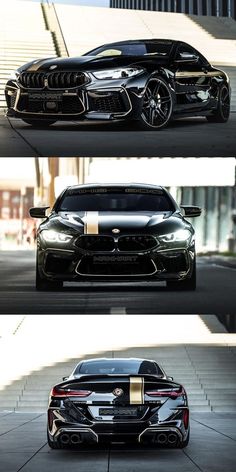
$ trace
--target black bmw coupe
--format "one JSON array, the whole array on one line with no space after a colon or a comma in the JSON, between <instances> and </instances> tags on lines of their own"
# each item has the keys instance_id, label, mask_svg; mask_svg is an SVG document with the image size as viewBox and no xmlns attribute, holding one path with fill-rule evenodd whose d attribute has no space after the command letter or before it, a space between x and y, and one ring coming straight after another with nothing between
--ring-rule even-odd
<instances>
[{"instance_id":1,"label":"black bmw coupe","mask_svg":"<svg viewBox=\"0 0 236 472\"><path fill-rule=\"evenodd\" d=\"M200 207L185 205L179 207L167 190L162 187L148 184L86 184L66 188L57 199L50 214L46 216L47 207L30 208L31 217L45 219L38 228L37 245L36 289L42 290L62 288L64 281L113 281L129 280L167 281L167 286L176 289L194 290L196 286L196 270L195 237L193 226L184 217L198 217L201 213Z\"/></svg>"},{"instance_id":2,"label":"black bmw coupe","mask_svg":"<svg viewBox=\"0 0 236 472\"><path fill-rule=\"evenodd\" d=\"M188 400L184 387L166 375L164 371L155 361L135 358L98 358L80 361L70 376L61 383L54 386L50 393L48 411L48 424L47 433L49 446L54 449L67 448L72 446L77 447L82 444L93 444L107 442L121 442L126 443L131 441L142 444L150 444L161 447L183 448L188 445L190 432Z\"/></svg>"},{"instance_id":3,"label":"black bmw coupe","mask_svg":"<svg viewBox=\"0 0 236 472\"><path fill-rule=\"evenodd\" d=\"M209 122L227 122L230 112L230 86L228 77L224 72L211 66L204 56L188 44L180 41L161 39L152 39L148 40L132 40L103 45L77 58L49 58L32 61L20 67L7 82L5 91L9 117L17 117L33 126L48 126L59 120L133 120L144 129L160 129L167 125L172 118L191 116L205 116Z\"/></svg>"}]
</instances>

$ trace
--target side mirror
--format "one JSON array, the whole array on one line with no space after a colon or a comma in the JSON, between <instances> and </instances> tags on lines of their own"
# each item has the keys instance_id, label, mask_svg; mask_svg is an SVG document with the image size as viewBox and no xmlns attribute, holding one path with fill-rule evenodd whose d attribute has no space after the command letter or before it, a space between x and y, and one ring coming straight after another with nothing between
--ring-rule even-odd
<instances>
[{"instance_id":1,"label":"side mirror","mask_svg":"<svg viewBox=\"0 0 236 472\"><path fill-rule=\"evenodd\" d=\"M185 205L180 205L180 208L184 209L185 213L184 217L185 216L190 217L197 217L201 215L202 211L202 209L201 208L197 206Z\"/></svg>"},{"instance_id":2,"label":"side mirror","mask_svg":"<svg viewBox=\"0 0 236 472\"><path fill-rule=\"evenodd\" d=\"M171 376L167 376L167 380L173 381L175 379Z\"/></svg>"},{"instance_id":3,"label":"side mirror","mask_svg":"<svg viewBox=\"0 0 236 472\"><path fill-rule=\"evenodd\" d=\"M45 207L36 207L30 208L29 213L32 218L46 218L46 210L51 207L47 206Z\"/></svg>"},{"instance_id":4,"label":"side mirror","mask_svg":"<svg viewBox=\"0 0 236 472\"><path fill-rule=\"evenodd\" d=\"M68 380L69 377L67 376L65 377L63 377L62 380L64 381Z\"/></svg>"},{"instance_id":5,"label":"side mirror","mask_svg":"<svg viewBox=\"0 0 236 472\"><path fill-rule=\"evenodd\" d=\"M199 61L199 56L197 55L185 52L179 54L178 59L175 60L175 63L187 63L191 64L196 63Z\"/></svg>"}]
</instances>

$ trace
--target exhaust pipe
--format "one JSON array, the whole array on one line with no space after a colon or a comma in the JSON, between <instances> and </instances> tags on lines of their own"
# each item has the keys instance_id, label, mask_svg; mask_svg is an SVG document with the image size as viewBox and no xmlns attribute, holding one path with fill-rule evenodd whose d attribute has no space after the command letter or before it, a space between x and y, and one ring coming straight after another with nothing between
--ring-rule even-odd
<instances>
[{"instance_id":1,"label":"exhaust pipe","mask_svg":"<svg viewBox=\"0 0 236 472\"><path fill-rule=\"evenodd\" d=\"M167 435L165 433L162 433L158 434L157 438L157 442L158 444L162 444L163 445L167 443Z\"/></svg>"},{"instance_id":2,"label":"exhaust pipe","mask_svg":"<svg viewBox=\"0 0 236 472\"><path fill-rule=\"evenodd\" d=\"M82 442L80 434L72 434L70 438L71 444L76 445L81 443Z\"/></svg>"},{"instance_id":3,"label":"exhaust pipe","mask_svg":"<svg viewBox=\"0 0 236 472\"><path fill-rule=\"evenodd\" d=\"M70 437L67 433L63 433L62 435L61 433L60 440L61 444L66 445L68 445L70 441Z\"/></svg>"},{"instance_id":4,"label":"exhaust pipe","mask_svg":"<svg viewBox=\"0 0 236 472\"><path fill-rule=\"evenodd\" d=\"M171 432L168 436L168 443L172 445L175 445L177 441L177 437L176 434L172 433Z\"/></svg>"}]
</instances>

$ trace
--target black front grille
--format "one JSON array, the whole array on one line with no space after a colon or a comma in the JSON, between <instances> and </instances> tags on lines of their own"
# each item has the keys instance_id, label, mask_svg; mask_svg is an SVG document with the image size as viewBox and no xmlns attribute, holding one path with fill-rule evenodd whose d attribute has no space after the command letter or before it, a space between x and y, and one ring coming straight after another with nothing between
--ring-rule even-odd
<instances>
[{"instance_id":1,"label":"black front grille","mask_svg":"<svg viewBox=\"0 0 236 472\"><path fill-rule=\"evenodd\" d=\"M79 237L76 243L77 246L82 249L91 252L110 252L116 250L123 252L139 252L151 250L157 246L157 241L153 236L145 235L121 236L116 239L112 236L88 235L84 235Z\"/></svg>"},{"instance_id":2,"label":"black front grille","mask_svg":"<svg viewBox=\"0 0 236 472\"><path fill-rule=\"evenodd\" d=\"M89 82L89 78L82 72L53 72L49 73L39 72L24 72L19 76L19 81L22 86L26 88L35 89L41 89L46 87L50 89L66 89L78 87L82 86Z\"/></svg>"},{"instance_id":3,"label":"black front grille","mask_svg":"<svg viewBox=\"0 0 236 472\"><path fill-rule=\"evenodd\" d=\"M153 236L145 235L137 235L133 236L126 236L120 237L118 243L118 247L120 251L126 251L130 252L133 251L143 251L150 250L157 246L157 242L155 238Z\"/></svg>"},{"instance_id":4,"label":"black front grille","mask_svg":"<svg viewBox=\"0 0 236 472\"><path fill-rule=\"evenodd\" d=\"M124 103L120 93L118 92L111 92L113 93L108 93L105 95L90 95L89 98L90 105L89 107L90 111L93 111L107 113L111 113L124 112L126 111Z\"/></svg>"},{"instance_id":5,"label":"black front grille","mask_svg":"<svg viewBox=\"0 0 236 472\"><path fill-rule=\"evenodd\" d=\"M40 99L32 99L26 94L21 94L20 98L17 105L17 108L20 112L54 114L60 113L63 114L78 114L83 112L84 108L79 96L75 95L61 95L61 99L55 101L50 98L50 96L47 100L46 96Z\"/></svg>"},{"instance_id":6,"label":"black front grille","mask_svg":"<svg viewBox=\"0 0 236 472\"><path fill-rule=\"evenodd\" d=\"M80 236L76 243L77 246L82 249L87 251L96 252L113 251L115 247L113 237L107 236L93 236L87 235L89 236Z\"/></svg>"}]
</instances>

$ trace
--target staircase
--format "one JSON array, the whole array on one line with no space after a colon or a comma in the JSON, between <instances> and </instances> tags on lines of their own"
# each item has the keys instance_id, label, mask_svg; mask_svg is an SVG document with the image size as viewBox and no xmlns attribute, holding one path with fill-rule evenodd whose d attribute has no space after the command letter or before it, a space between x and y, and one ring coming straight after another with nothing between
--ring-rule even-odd
<instances>
[{"instance_id":1,"label":"staircase","mask_svg":"<svg viewBox=\"0 0 236 472\"><path fill-rule=\"evenodd\" d=\"M125 355L121 352L116 353L118 357L145 357L154 359L162 365L168 375L174 376L174 380L178 381L184 385L188 394L190 408L192 412L236 412L236 398L235 394L236 384L236 351L234 347L220 346L181 345L179 346L168 346L148 348L132 348L125 351ZM53 385L62 381L62 377L70 373L79 359L70 359L70 360L46 367L14 382L4 390L0 390L0 410L12 410L28 412L39 412L46 411L49 392ZM101 354L107 357L111 357L111 352ZM86 356L87 358L97 356Z\"/></svg>"},{"instance_id":2,"label":"staircase","mask_svg":"<svg viewBox=\"0 0 236 472\"><path fill-rule=\"evenodd\" d=\"M5 84L12 72L25 63L35 59L47 57L55 57L56 53L51 32L46 30L45 23L40 3L36 3L28 1L21 1L9 0L5 2L1 2L0 11L1 20L0 41L0 112L4 110L6 106L4 91Z\"/></svg>"}]
</instances>

